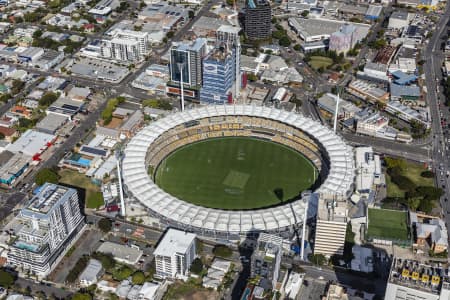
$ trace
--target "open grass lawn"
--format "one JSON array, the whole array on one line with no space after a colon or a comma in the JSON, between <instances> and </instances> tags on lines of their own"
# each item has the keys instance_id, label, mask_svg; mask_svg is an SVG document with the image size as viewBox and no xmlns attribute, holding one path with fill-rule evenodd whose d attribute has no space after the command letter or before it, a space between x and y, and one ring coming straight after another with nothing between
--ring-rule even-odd
<instances>
[{"instance_id":1,"label":"open grass lawn","mask_svg":"<svg viewBox=\"0 0 450 300\"><path fill-rule=\"evenodd\" d=\"M409 161L406 161L406 166L404 170L402 170L402 175L406 176L411 180L418 186L434 186L433 178L425 178L420 175L422 172L427 170L423 164ZM405 193L400 189L399 189L397 185L391 182L389 175L386 174L387 196L390 197L399 197L403 198Z\"/></svg>"},{"instance_id":2,"label":"open grass lawn","mask_svg":"<svg viewBox=\"0 0 450 300\"><path fill-rule=\"evenodd\" d=\"M92 183L90 179L83 174L81 174L75 171L66 169L62 169L59 173L60 178L60 182L66 184L78 187L86 190L85 199L85 203L86 207L94 209L98 208L104 204L103 196L100 190L100 187Z\"/></svg>"},{"instance_id":3,"label":"open grass lawn","mask_svg":"<svg viewBox=\"0 0 450 300\"><path fill-rule=\"evenodd\" d=\"M193 300L214 299L218 299L219 294L215 291L204 288L199 284L195 284L192 279L191 279L186 282L177 281L169 286L166 292L163 297L163 300Z\"/></svg>"},{"instance_id":4,"label":"open grass lawn","mask_svg":"<svg viewBox=\"0 0 450 300\"><path fill-rule=\"evenodd\" d=\"M398 211L379 209L370 209L369 207L368 214L369 221L368 232L368 237L383 238L391 240L408 240L407 221L407 213L404 211Z\"/></svg>"},{"instance_id":5,"label":"open grass lawn","mask_svg":"<svg viewBox=\"0 0 450 300\"><path fill-rule=\"evenodd\" d=\"M327 68L327 67L332 65L333 64L333 60L331 58L320 56L311 56L311 60L309 62L312 68L316 69L316 70L320 68L321 67Z\"/></svg>"},{"instance_id":6,"label":"open grass lawn","mask_svg":"<svg viewBox=\"0 0 450 300\"><path fill-rule=\"evenodd\" d=\"M317 171L310 161L301 154L287 147L271 142L253 138L230 137L224 138L210 139L185 146L177 150L164 159L156 171L156 183L165 191L179 198L201 206L226 209L251 209L271 206L281 203L277 195L282 194L282 200L284 201L294 198L313 184L317 175Z\"/></svg>"}]
</instances>

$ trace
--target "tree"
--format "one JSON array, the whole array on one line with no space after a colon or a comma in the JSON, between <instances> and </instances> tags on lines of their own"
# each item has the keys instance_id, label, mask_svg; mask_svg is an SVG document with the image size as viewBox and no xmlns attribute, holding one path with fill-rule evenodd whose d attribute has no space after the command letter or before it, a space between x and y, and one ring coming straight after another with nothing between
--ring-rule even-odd
<instances>
[{"instance_id":1,"label":"tree","mask_svg":"<svg viewBox=\"0 0 450 300\"><path fill-rule=\"evenodd\" d=\"M72 269L68 274L66 278L66 281L70 283L72 283L76 281L81 273L86 267L88 263L89 259L90 258L86 255L80 257L73 268Z\"/></svg>"},{"instance_id":2,"label":"tree","mask_svg":"<svg viewBox=\"0 0 450 300\"><path fill-rule=\"evenodd\" d=\"M300 51L301 49L301 48L300 44L296 44L296 46L295 44L293 48L295 49L293 50Z\"/></svg>"},{"instance_id":3,"label":"tree","mask_svg":"<svg viewBox=\"0 0 450 300\"><path fill-rule=\"evenodd\" d=\"M389 168L399 167L401 171L402 170L406 168L406 161L403 159L399 159L388 157L387 156L384 160L388 169Z\"/></svg>"},{"instance_id":4,"label":"tree","mask_svg":"<svg viewBox=\"0 0 450 300\"><path fill-rule=\"evenodd\" d=\"M58 183L59 176L58 175L54 170L47 168L43 168L45 169L41 169L36 175L35 179L35 183L39 186L40 186L48 182L49 183Z\"/></svg>"},{"instance_id":5,"label":"tree","mask_svg":"<svg viewBox=\"0 0 450 300\"><path fill-rule=\"evenodd\" d=\"M228 247L224 245L216 245L213 249L213 254L220 257L225 258L231 257L232 253L232 250Z\"/></svg>"},{"instance_id":6,"label":"tree","mask_svg":"<svg viewBox=\"0 0 450 300\"><path fill-rule=\"evenodd\" d=\"M24 19L25 21L30 23L38 21L41 17L40 14L39 14L35 12L31 12L29 13L28 13L24 15Z\"/></svg>"},{"instance_id":7,"label":"tree","mask_svg":"<svg viewBox=\"0 0 450 300\"><path fill-rule=\"evenodd\" d=\"M41 37L43 33L42 30L39 29L37 30L33 33L33 37L34 39L39 38Z\"/></svg>"},{"instance_id":8,"label":"tree","mask_svg":"<svg viewBox=\"0 0 450 300\"><path fill-rule=\"evenodd\" d=\"M309 11L306 11L306 10L302 12L301 15L301 16L305 18L309 15Z\"/></svg>"},{"instance_id":9,"label":"tree","mask_svg":"<svg viewBox=\"0 0 450 300\"><path fill-rule=\"evenodd\" d=\"M166 36L169 40L170 39L174 36L174 32L173 31L168 31L170 32L167 32Z\"/></svg>"},{"instance_id":10,"label":"tree","mask_svg":"<svg viewBox=\"0 0 450 300\"><path fill-rule=\"evenodd\" d=\"M58 94L57 94L53 92L49 91L44 94L39 101L39 105L44 107L48 107L49 106L55 101L58 99Z\"/></svg>"},{"instance_id":11,"label":"tree","mask_svg":"<svg viewBox=\"0 0 450 300\"><path fill-rule=\"evenodd\" d=\"M132 279L131 280L134 286L135 285L140 285L144 283L145 281L145 274L141 271L137 271L132 275Z\"/></svg>"},{"instance_id":12,"label":"tree","mask_svg":"<svg viewBox=\"0 0 450 300\"><path fill-rule=\"evenodd\" d=\"M257 81L258 79L258 78L255 74L251 73L250 73L248 74L247 75L247 79L252 82Z\"/></svg>"},{"instance_id":13,"label":"tree","mask_svg":"<svg viewBox=\"0 0 450 300\"><path fill-rule=\"evenodd\" d=\"M129 267L124 265L119 269L115 269L112 274L114 279L118 281L121 281L126 279L132 275L134 270Z\"/></svg>"},{"instance_id":14,"label":"tree","mask_svg":"<svg viewBox=\"0 0 450 300\"><path fill-rule=\"evenodd\" d=\"M112 227L112 223L109 219L105 218L103 218L98 221L98 227L105 233L109 232L110 231Z\"/></svg>"},{"instance_id":15,"label":"tree","mask_svg":"<svg viewBox=\"0 0 450 300\"><path fill-rule=\"evenodd\" d=\"M420 173L421 177L428 178L434 178L435 176L434 172L427 170Z\"/></svg>"},{"instance_id":16,"label":"tree","mask_svg":"<svg viewBox=\"0 0 450 300\"><path fill-rule=\"evenodd\" d=\"M189 18L192 19L195 17L195 12L191 10L189 10L188 15L189 13Z\"/></svg>"},{"instance_id":17,"label":"tree","mask_svg":"<svg viewBox=\"0 0 450 300\"><path fill-rule=\"evenodd\" d=\"M443 194L443 190L441 188L437 188L433 186L418 186L416 190L418 194L422 196L425 200L430 200L430 201L439 199Z\"/></svg>"},{"instance_id":18,"label":"tree","mask_svg":"<svg viewBox=\"0 0 450 300\"><path fill-rule=\"evenodd\" d=\"M4 140L5 139L5 135L4 134L0 132L0 140Z\"/></svg>"},{"instance_id":19,"label":"tree","mask_svg":"<svg viewBox=\"0 0 450 300\"><path fill-rule=\"evenodd\" d=\"M23 87L25 86L25 82L24 82L19 79L14 79L12 83L11 92L14 94L18 94L21 90L22 92Z\"/></svg>"},{"instance_id":20,"label":"tree","mask_svg":"<svg viewBox=\"0 0 450 300\"><path fill-rule=\"evenodd\" d=\"M6 102L10 99L12 98L11 94L7 93L6 94L2 94L0 97L0 101L2 102Z\"/></svg>"},{"instance_id":21,"label":"tree","mask_svg":"<svg viewBox=\"0 0 450 300\"><path fill-rule=\"evenodd\" d=\"M190 269L191 272L195 274L200 275L200 274L203 270L203 264L200 258L196 258L192 263Z\"/></svg>"},{"instance_id":22,"label":"tree","mask_svg":"<svg viewBox=\"0 0 450 300\"><path fill-rule=\"evenodd\" d=\"M15 280L14 276L10 273L4 270L5 269L0 269L0 286L5 288L9 288L10 287L14 284Z\"/></svg>"},{"instance_id":23,"label":"tree","mask_svg":"<svg viewBox=\"0 0 450 300\"><path fill-rule=\"evenodd\" d=\"M284 46L282 47L286 47L290 46L291 42L291 41L288 36L283 36L279 41L279 45Z\"/></svg>"},{"instance_id":24,"label":"tree","mask_svg":"<svg viewBox=\"0 0 450 300\"><path fill-rule=\"evenodd\" d=\"M48 4L49 8L50 8L54 9L59 8L60 4L61 4L60 0L51 0L53 1L49 1Z\"/></svg>"},{"instance_id":25,"label":"tree","mask_svg":"<svg viewBox=\"0 0 450 300\"><path fill-rule=\"evenodd\" d=\"M415 211L416 211L419 206L420 206L422 199L419 197L412 197L414 198L409 198L407 201L408 206L410 210Z\"/></svg>"},{"instance_id":26,"label":"tree","mask_svg":"<svg viewBox=\"0 0 450 300\"><path fill-rule=\"evenodd\" d=\"M382 39L378 39L376 40L371 42L370 41L368 45L369 47L377 50L382 48L383 47L387 45L386 40Z\"/></svg>"},{"instance_id":27,"label":"tree","mask_svg":"<svg viewBox=\"0 0 450 300\"><path fill-rule=\"evenodd\" d=\"M103 267L107 272L115 267L115 261L111 253L106 254L98 252L94 252L92 255L92 257L100 261Z\"/></svg>"}]
</instances>

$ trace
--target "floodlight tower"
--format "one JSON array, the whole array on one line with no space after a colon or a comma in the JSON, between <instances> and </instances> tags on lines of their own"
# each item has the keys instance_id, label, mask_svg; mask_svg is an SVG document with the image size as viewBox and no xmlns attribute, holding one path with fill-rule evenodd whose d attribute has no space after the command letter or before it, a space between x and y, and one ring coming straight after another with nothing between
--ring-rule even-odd
<instances>
[{"instance_id":1,"label":"floodlight tower","mask_svg":"<svg viewBox=\"0 0 450 300\"><path fill-rule=\"evenodd\" d=\"M124 199L123 190L122 179L121 168L120 164L122 155L121 154L121 150L117 150L116 152L117 170L118 179L119 187L119 194L121 206L121 216L125 218L126 214L125 203Z\"/></svg>"},{"instance_id":2,"label":"floodlight tower","mask_svg":"<svg viewBox=\"0 0 450 300\"><path fill-rule=\"evenodd\" d=\"M338 92L337 98L336 100L336 104L334 116L334 121L333 130L336 134L337 126L338 113L339 107L340 97L340 93Z\"/></svg>"},{"instance_id":3,"label":"floodlight tower","mask_svg":"<svg viewBox=\"0 0 450 300\"><path fill-rule=\"evenodd\" d=\"M303 200L305 204L303 220L302 229L302 235L300 253L300 258L303 262L305 260L304 257L305 239L306 241L305 235L306 237L306 230L308 214L309 199L310 198L306 197L308 199L303 199Z\"/></svg>"},{"instance_id":4,"label":"floodlight tower","mask_svg":"<svg viewBox=\"0 0 450 300\"><path fill-rule=\"evenodd\" d=\"M181 101L181 111L184 111L185 106L184 99L184 93L183 74L183 70L184 62L178 62L177 65L180 72L180 83Z\"/></svg>"}]
</instances>

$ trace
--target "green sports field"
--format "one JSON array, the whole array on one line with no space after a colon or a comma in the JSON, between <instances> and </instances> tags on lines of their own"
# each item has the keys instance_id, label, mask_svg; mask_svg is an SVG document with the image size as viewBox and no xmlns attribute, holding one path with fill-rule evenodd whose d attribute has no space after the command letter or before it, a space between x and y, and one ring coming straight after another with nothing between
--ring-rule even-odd
<instances>
[{"instance_id":1,"label":"green sports field","mask_svg":"<svg viewBox=\"0 0 450 300\"><path fill-rule=\"evenodd\" d=\"M381 239L382 238L390 240L408 240L407 219L407 212L403 211L399 211L380 209L373 209L369 208L368 211L369 225L367 234L369 237Z\"/></svg>"},{"instance_id":2,"label":"green sports field","mask_svg":"<svg viewBox=\"0 0 450 300\"><path fill-rule=\"evenodd\" d=\"M210 139L185 146L177 150L164 159L156 171L155 179L158 186L172 195L189 202L206 207L226 209L251 209L271 206L281 203L279 199L281 195L282 201L291 199L310 187L314 183L317 170L305 156L289 148L272 142L252 138L236 137Z\"/></svg>"}]
</instances>

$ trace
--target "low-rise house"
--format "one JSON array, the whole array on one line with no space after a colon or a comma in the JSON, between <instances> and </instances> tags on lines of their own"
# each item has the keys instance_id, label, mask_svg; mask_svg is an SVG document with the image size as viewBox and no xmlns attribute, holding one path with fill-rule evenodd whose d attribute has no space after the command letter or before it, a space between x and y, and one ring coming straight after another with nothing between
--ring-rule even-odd
<instances>
[{"instance_id":1,"label":"low-rise house","mask_svg":"<svg viewBox=\"0 0 450 300\"><path fill-rule=\"evenodd\" d=\"M70 119L66 116L62 115L51 112L47 114L45 118L44 118L36 124L36 130L53 135L57 133L57 131Z\"/></svg>"},{"instance_id":2,"label":"low-rise house","mask_svg":"<svg viewBox=\"0 0 450 300\"><path fill-rule=\"evenodd\" d=\"M96 284L101 275L103 270L101 262L95 259L90 259L87 266L86 267L80 275L79 277L80 285L85 287L89 286L93 284Z\"/></svg>"},{"instance_id":3,"label":"low-rise house","mask_svg":"<svg viewBox=\"0 0 450 300\"><path fill-rule=\"evenodd\" d=\"M8 127L0 126L0 135L4 135L3 136L6 141L12 142L13 139L19 136L19 134L14 128Z\"/></svg>"},{"instance_id":4,"label":"low-rise house","mask_svg":"<svg viewBox=\"0 0 450 300\"><path fill-rule=\"evenodd\" d=\"M25 118L30 119L32 115L32 111L27 108L23 106L18 105L14 105L10 110L10 113L18 117L22 117Z\"/></svg>"},{"instance_id":5,"label":"low-rise house","mask_svg":"<svg viewBox=\"0 0 450 300\"><path fill-rule=\"evenodd\" d=\"M110 242L103 242L97 250L97 251L106 254L111 254L118 262L127 264L132 265L136 264L143 255L143 251L135 248L124 245L119 244Z\"/></svg>"}]
</instances>

